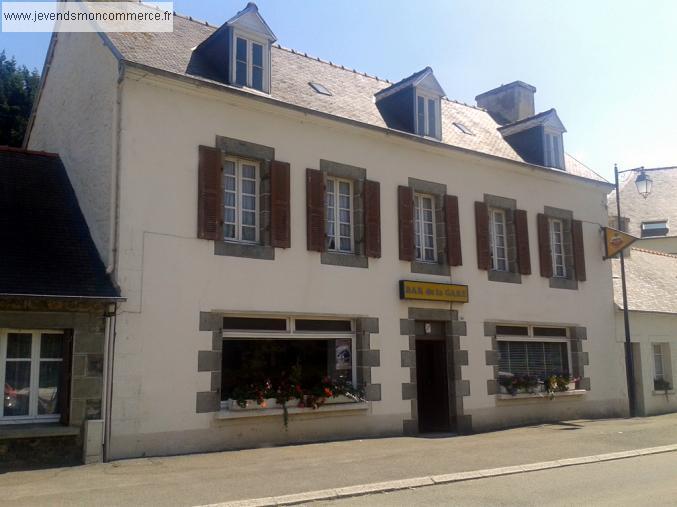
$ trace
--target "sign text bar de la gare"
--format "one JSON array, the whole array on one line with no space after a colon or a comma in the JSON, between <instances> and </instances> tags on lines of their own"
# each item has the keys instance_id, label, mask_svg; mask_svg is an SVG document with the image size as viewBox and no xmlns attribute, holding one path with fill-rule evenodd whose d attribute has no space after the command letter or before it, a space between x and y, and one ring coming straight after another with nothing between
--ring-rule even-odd
<instances>
[{"instance_id":1,"label":"sign text bar de la gare","mask_svg":"<svg viewBox=\"0 0 677 507\"><path fill-rule=\"evenodd\" d=\"M402 280L399 283L400 299L411 300L420 300L468 303L468 286L464 285Z\"/></svg>"}]
</instances>

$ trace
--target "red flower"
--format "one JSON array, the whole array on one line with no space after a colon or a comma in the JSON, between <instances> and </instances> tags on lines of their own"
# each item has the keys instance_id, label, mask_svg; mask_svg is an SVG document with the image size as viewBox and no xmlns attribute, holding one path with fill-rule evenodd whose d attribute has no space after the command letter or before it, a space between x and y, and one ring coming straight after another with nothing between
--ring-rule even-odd
<instances>
[{"instance_id":1,"label":"red flower","mask_svg":"<svg viewBox=\"0 0 677 507\"><path fill-rule=\"evenodd\" d=\"M325 386L324 391L325 396L330 397L334 396L333 395L332 391L328 388L326 387Z\"/></svg>"}]
</instances>

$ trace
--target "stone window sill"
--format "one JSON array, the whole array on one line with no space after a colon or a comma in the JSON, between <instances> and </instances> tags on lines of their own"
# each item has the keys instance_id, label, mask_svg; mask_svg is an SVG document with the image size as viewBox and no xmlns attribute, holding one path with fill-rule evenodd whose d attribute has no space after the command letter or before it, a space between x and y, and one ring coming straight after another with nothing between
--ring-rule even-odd
<instances>
[{"instance_id":1,"label":"stone window sill","mask_svg":"<svg viewBox=\"0 0 677 507\"><path fill-rule=\"evenodd\" d=\"M53 437L76 436L80 435L80 428L73 426L66 426L56 423L33 423L29 424L16 424L0 425L0 440L18 439L25 438L40 438Z\"/></svg>"},{"instance_id":2,"label":"stone window sill","mask_svg":"<svg viewBox=\"0 0 677 507\"><path fill-rule=\"evenodd\" d=\"M254 259L269 260L274 260L275 256L275 248L261 244L227 241L214 241L214 255L229 256Z\"/></svg>"},{"instance_id":3,"label":"stone window sill","mask_svg":"<svg viewBox=\"0 0 677 507\"><path fill-rule=\"evenodd\" d=\"M324 405L317 409L308 408L288 407L288 414L318 414L351 411L365 411L369 409L369 402L349 402L347 403L331 403ZM254 409L232 410L222 409L216 414L216 418L224 420L275 416L279 416L283 415L283 408L256 408Z\"/></svg>"},{"instance_id":4,"label":"stone window sill","mask_svg":"<svg viewBox=\"0 0 677 507\"><path fill-rule=\"evenodd\" d=\"M674 395L676 391L671 389L666 392L665 390L657 390L659 391L654 390L652 391L652 395L657 396Z\"/></svg>"},{"instance_id":5,"label":"stone window sill","mask_svg":"<svg viewBox=\"0 0 677 507\"><path fill-rule=\"evenodd\" d=\"M521 284L522 282L520 273L508 271L500 271L492 269L488 271L488 280L494 282L510 283Z\"/></svg>"},{"instance_id":6,"label":"stone window sill","mask_svg":"<svg viewBox=\"0 0 677 507\"><path fill-rule=\"evenodd\" d=\"M515 395L505 394L497 394L496 396L498 400L504 400L508 401L512 400L541 399L550 400L552 396L547 393L520 393ZM588 390L580 389L554 393L554 398L563 398L581 396L586 394Z\"/></svg>"},{"instance_id":7,"label":"stone window sill","mask_svg":"<svg viewBox=\"0 0 677 507\"><path fill-rule=\"evenodd\" d=\"M368 268L368 258L365 256L347 252L343 253L343 252L328 251L321 253L321 264L346 267L363 268Z\"/></svg>"}]
</instances>

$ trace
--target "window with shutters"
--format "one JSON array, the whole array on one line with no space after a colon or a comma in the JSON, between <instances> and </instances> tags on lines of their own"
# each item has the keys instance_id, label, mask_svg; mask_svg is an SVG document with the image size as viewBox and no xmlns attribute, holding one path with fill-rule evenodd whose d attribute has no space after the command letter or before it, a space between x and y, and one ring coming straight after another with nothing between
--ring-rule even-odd
<instances>
[{"instance_id":1,"label":"window with shutters","mask_svg":"<svg viewBox=\"0 0 677 507\"><path fill-rule=\"evenodd\" d=\"M354 253L353 216L353 182L349 180L328 176L326 179L325 198L326 220L326 227L325 231L328 251L343 253Z\"/></svg>"},{"instance_id":2,"label":"window with shutters","mask_svg":"<svg viewBox=\"0 0 677 507\"><path fill-rule=\"evenodd\" d=\"M553 276L560 278L567 278L567 272L565 260L564 243L564 225L561 219L549 219L550 238Z\"/></svg>"},{"instance_id":3,"label":"window with shutters","mask_svg":"<svg viewBox=\"0 0 677 507\"><path fill-rule=\"evenodd\" d=\"M506 213L504 209L489 208L490 242L491 264L494 271L509 271L507 236L507 228Z\"/></svg>"},{"instance_id":4,"label":"window with shutters","mask_svg":"<svg viewBox=\"0 0 677 507\"><path fill-rule=\"evenodd\" d=\"M63 377L64 347L65 340L63 332L43 330L0 330L0 376L4 382L3 402L0 406L0 423L37 422L59 421L60 410L60 392Z\"/></svg>"},{"instance_id":5,"label":"window with shutters","mask_svg":"<svg viewBox=\"0 0 677 507\"><path fill-rule=\"evenodd\" d=\"M435 201L433 196L425 194L414 193L414 216L415 256L416 260L422 262L437 262L435 223Z\"/></svg>"},{"instance_id":6,"label":"window with shutters","mask_svg":"<svg viewBox=\"0 0 677 507\"><path fill-rule=\"evenodd\" d=\"M224 240L248 243L257 243L259 239L259 163L243 159L228 157L223 161L223 183L224 197L223 232Z\"/></svg>"}]
</instances>

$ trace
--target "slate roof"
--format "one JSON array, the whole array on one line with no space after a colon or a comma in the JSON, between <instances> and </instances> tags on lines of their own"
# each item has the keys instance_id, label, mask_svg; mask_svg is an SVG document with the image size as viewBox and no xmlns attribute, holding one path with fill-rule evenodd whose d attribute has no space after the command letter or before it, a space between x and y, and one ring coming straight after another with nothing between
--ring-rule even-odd
<instances>
[{"instance_id":1,"label":"slate roof","mask_svg":"<svg viewBox=\"0 0 677 507\"><path fill-rule=\"evenodd\" d=\"M57 155L38 152L32 152L0 147L0 263L0 296L17 295L113 299L120 296L111 282L99 257L62 162Z\"/></svg>"},{"instance_id":2,"label":"slate roof","mask_svg":"<svg viewBox=\"0 0 677 507\"><path fill-rule=\"evenodd\" d=\"M630 256L626 256L625 262L626 268L626 280L628 296L628 309L634 311L670 313L677 314L677 256L656 251L631 247ZM618 308L623 308L620 263L619 259L613 259L614 302Z\"/></svg>"},{"instance_id":3,"label":"slate roof","mask_svg":"<svg viewBox=\"0 0 677 507\"><path fill-rule=\"evenodd\" d=\"M375 103L374 94L393 85L390 81L381 79L289 49L274 44L271 55L272 67L272 99L288 104L382 128L387 127ZM218 28L178 15L174 15L174 32L136 33L111 32L106 35L123 60L171 73L209 82L227 88L237 88L209 79L208 65L193 55L193 50ZM442 99L442 128L443 144L449 145L520 162L525 162L503 138L497 129L498 125L485 110L446 99ZM567 155L565 162L569 174L601 182L607 181L584 165ZM316 82L323 85L331 92L331 96L318 94L309 86L308 82ZM465 124L475 135L464 134L455 126L454 122ZM245 92L260 96L268 95L244 88Z\"/></svg>"},{"instance_id":4,"label":"slate roof","mask_svg":"<svg viewBox=\"0 0 677 507\"><path fill-rule=\"evenodd\" d=\"M646 173L653 181L652 190L649 196L645 199L639 194L634 182L638 173L632 172L626 174L630 175L620 184L621 202L621 213L624 217L629 219L628 232L634 236L641 237L641 221L649 221L668 220L669 236L677 236L677 167L667 167L665 168L647 169ZM609 195L608 202L609 215L616 217L616 196L614 191Z\"/></svg>"}]
</instances>

